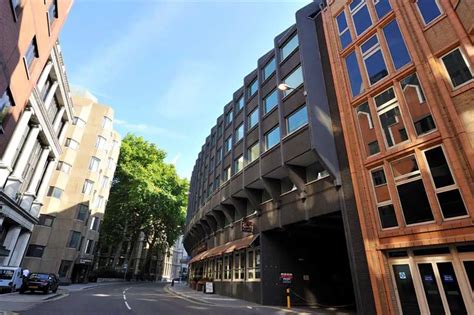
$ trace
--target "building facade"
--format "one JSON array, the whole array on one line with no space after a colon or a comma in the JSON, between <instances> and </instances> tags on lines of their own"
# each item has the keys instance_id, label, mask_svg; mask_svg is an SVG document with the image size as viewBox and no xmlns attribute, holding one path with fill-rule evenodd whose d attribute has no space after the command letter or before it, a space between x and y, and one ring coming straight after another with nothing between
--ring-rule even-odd
<instances>
[{"instance_id":1,"label":"building facade","mask_svg":"<svg viewBox=\"0 0 474 315\"><path fill-rule=\"evenodd\" d=\"M330 0L322 13L333 75L339 79L334 82L347 148L353 183L368 260L377 313L382 314L474 314L474 202L473 198L474 142L474 82L473 78L474 54L474 1L437 0L399 1L394 0L364 1Z\"/></svg>"},{"instance_id":2,"label":"building facade","mask_svg":"<svg viewBox=\"0 0 474 315\"><path fill-rule=\"evenodd\" d=\"M170 281L174 279L185 279L187 275L187 261L189 260L185 249L183 243L183 238L184 237L180 236L166 254L163 261L163 265L162 280L166 281Z\"/></svg>"},{"instance_id":3,"label":"building facade","mask_svg":"<svg viewBox=\"0 0 474 315\"><path fill-rule=\"evenodd\" d=\"M62 153L47 187L47 193L38 224L35 228L29 243L22 266L26 267L32 271L51 272L59 275L61 282L83 282L88 280L88 275L92 269L96 247L99 237L99 229L104 213L120 149L120 137L117 132L113 130L113 110L108 106L100 104L88 91L78 91L73 93L73 101L75 112L74 123L68 128Z\"/></svg>"},{"instance_id":4,"label":"building facade","mask_svg":"<svg viewBox=\"0 0 474 315\"><path fill-rule=\"evenodd\" d=\"M61 1L60 5L54 0L46 1L1 1L0 6L0 22L2 28L0 44L0 186L0 265L19 266L34 226L38 222L38 218L48 186L49 179L56 164L57 159L61 153L61 143L64 138L67 128L73 117L73 110L65 68L59 45L57 41L59 33L71 7L72 1Z\"/></svg>"},{"instance_id":5,"label":"building facade","mask_svg":"<svg viewBox=\"0 0 474 315\"><path fill-rule=\"evenodd\" d=\"M184 242L186 250L191 254L189 283L198 289L205 281L212 281L217 293L269 305L282 305L286 303L285 290L290 285L294 304L346 306L362 314L374 314L375 310L367 262L353 194L346 150L342 133L323 27L319 1L302 8L296 15L296 24L275 38L273 49L259 59L257 68L244 78L242 87L236 91L207 138L198 157L192 174Z\"/></svg>"}]
</instances>

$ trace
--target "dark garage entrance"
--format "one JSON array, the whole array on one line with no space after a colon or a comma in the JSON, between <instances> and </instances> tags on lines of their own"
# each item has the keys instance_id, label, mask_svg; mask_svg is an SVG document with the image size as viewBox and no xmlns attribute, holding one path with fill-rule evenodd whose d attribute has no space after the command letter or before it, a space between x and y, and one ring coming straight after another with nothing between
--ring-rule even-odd
<instances>
[{"instance_id":1,"label":"dark garage entrance","mask_svg":"<svg viewBox=\"0 0 474 315\"><path fill-rule=\"evenodd\" d=\"M291 285L293 305L307 305L327 307L332 306L337 306L355 310L355 302L352 280L342 219L340 211L301 222L264 232L261 235L262 271L262 280L263 304L283 305L286 303L285 296L286 285L279 283L280 273L293 273L293 280Z\"/></svg>"}]
</instances>

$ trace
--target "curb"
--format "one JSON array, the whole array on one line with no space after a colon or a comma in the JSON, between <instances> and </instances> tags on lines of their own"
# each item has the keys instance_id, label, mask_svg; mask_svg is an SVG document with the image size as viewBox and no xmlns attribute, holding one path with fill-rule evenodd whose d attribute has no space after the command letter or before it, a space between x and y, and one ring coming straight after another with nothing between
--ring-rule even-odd
<instances>
[{"instance_id":1,"label":"curb","mask_svg":"<svg viewBox=\"0 0 474 315\"><path fill-rule=\"evenodd\" d=\"M195 297L190 297L173 289L172 290L170 285L166 285L164 288L164 289L167 293L175 295L180 297L181 298L188 300L194 303L197 303L202 305L215 306L219 306L216 304L212 303L194 298Z\"/></svg>"}]
</instances>

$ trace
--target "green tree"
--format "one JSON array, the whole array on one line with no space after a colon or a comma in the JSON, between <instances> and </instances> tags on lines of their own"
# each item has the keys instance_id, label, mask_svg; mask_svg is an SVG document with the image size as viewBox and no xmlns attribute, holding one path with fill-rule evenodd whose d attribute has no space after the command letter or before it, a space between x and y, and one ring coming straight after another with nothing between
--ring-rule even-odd
<instances>
[{"instance_id":1,"label":"green tree","mask_svg":"<svg viewBox=\"0 0 474 315\"><path fill-rule=\"evenodd\" d=\"M145 264L144 269L149 268L151 253L160 252L170 247L183 231L187 201L188 182L177 175L174 165L163 162L167 154L155 145L138 136L128 134L122 142L117 168L115 173L100 235L100 248L101 252L107 251L114 256L113 268L117 265L120 254L124 252L124 245L127 244L125 252L129 259L140 236L144 236L149 254L144 258Z\"/></svg>"}]
</instances>

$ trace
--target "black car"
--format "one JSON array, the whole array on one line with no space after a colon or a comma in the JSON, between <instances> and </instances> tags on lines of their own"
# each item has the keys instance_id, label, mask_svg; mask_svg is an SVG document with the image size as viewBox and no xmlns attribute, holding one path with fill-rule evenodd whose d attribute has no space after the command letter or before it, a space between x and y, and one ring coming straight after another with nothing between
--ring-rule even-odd
<instances>
[{"instance_id":1,"label":"black car","mask_svg":"<svg viewBox=\"0 0 474 315\"><path fill-rule=\"evenodd\" d=\"M32 292L37 291L41 291L45 294L49 293L49 291L56 293L58 289L59 284L59 280L57 276L53 274L43 273L30 273L26 279L24 279L24 282L20 290L20 293L23 293L29 290Z\"/></svg>"}]
</instances>

